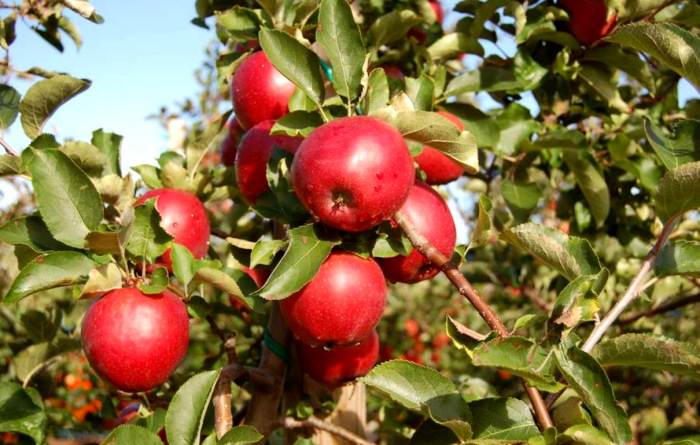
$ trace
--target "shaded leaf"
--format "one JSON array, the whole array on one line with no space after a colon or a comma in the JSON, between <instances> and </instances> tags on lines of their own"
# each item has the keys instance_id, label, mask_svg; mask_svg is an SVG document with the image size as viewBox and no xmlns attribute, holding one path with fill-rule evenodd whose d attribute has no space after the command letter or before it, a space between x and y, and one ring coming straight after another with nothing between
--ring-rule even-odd
<instances>
[{"instance_id":1,"label":"shaded leaf","mask_svg":"<svg viewBox=\"0 0 700 445\"><path fill-rule=\"evenodd\" d=\"M161 217L155 206L156 198L145 200L143 204L136 206L134 210L135 214L132 232L126 247L127 252L139 259L145 259L150 265L169 248L173 237L165 231L161 225Z\"/></svg>"},{"instance_id":2,"label":"shaded leaf","mask_svg":"<svg viewBox=\"0 0 700 445\"><path fill-rule=\"evenodd\" d=\"M283 134L294 137L300 136L305 137L312 131L323 123L323 119L318 112L314 112L297 110L298 111L293 111L283 116L275 123L270 131L271 134Z\"/></svg>"},{"instance_id":3,"label":"shaded leaf","mask_svg":"<svg viewBox=\"0 0 700 445\"><path fill-rule=\"evenodd\" d=\"M610 211L610 192L605 178L595 167L590 161L578 155L578 153L570 150L566 150L563 157L568 167L573 171L576 182L583 193L594 217L598 228L602 227Z\"/></svg>"},{"instance_id":4,"label":"shaded leaf","mask_svg":"<svg viewBox=\"0 0 700 445\"><path fill-rule=\"evenodd\" d=\"M673 240L662 247L654 263L654 271L657 277L661 277L673 275L686 275L700 277L700 243L695 241L683 240Z\"/></svg>"},{"instance_id":5,"label":"shaded leaf","mask_svg":"<svg viewBox=\"0 0 700 445\"><path fill-rule=\"evenodd\" d=\"M144 445L162 445L163 443L157 434L143 427L135 425L126 424L118 427L112 431L102 443L102 445L131 445L135 444Z\"/></svg>"},{"instance_id":6,"label":"shaded leaf","mask_svg":"<svg viewBox=\"0 0 700 445\"><path fill-rule=\"evenodd\" d=\"M673 132L671 136L666 136L662 130L648 119L644 119L644 125L645 133L652 147L668 170L673 170L681 165L697 161L700 161L700 122L692 120L685 120L677 121L673 128Z\"/></svg>"},{"instance_id":7,"label":"shaded leaf","mask_svg":"<svg viewBox=\"0 0 700 445\"><path fill-rule=\"evenodd\" d=\"M239 425L241 426L236 426L226 433L222 438L217 441L217 445L243 445L255 443L261 440L264 436L259 433L253 426L247 425Z\"/></svg>"},{"instance_id":8,"label":"shaded leaf","mask_svg":"<svg viewBox=\"0 0 700 445\"><path fill-rule=\"evenodd\" d=\"M369 29L369 35L368 40L374 48L378 48L386 44L391 43L403 38L411 28L421 23L422 19L414 12L405 8L404 10L394 10L377 18L372 24Z\"/></svg>"},{"instance_id":9,"label":"shaded leaf","mask_svg":"<svg viewBox=\"0 0 700 445\"><path fill-rule=\"evenodd\" d=\"M31 372L35 372L36 368L47 362L53 358L65 353L81 349L81 341L73 339L62 338L52 342L44 342L31 345L16 354L13 360L16 375L19 380L23 381L29 376Z\"/></svg>"},{"instance_id":10,"label":"shaded leaf","mask_svg":"<svg viewBox=\"0 0 700 445\"><path fill-rule=\"evenodd\" d=\"M576 278L569 283L558 295L553 308L551 319L556 323L564 325L568 328L577 327L580 323L594 320L596 315L600 308L598 301L598 296L604 287L609 275L608 269L603 269L596 275L583 275Z\"/></svg>"},{"instance_id":11,"label":"shaded leaf","mask_svg":"<svg viewBox=\"0 0 700 445\"><path fill-rule=\"evenodd\" d=\"M700 207L700 162L695 162L682 165L675 169L668 172L660 181L653 194L653 198L656 203L656 208L660 219L665 222L675 216L680 215L688 211L696 209Z\"/></svg>"},{"instance_id":12,"label":"shaded leaf","mask_svg":"<svg viewBox=\"0 0 700 445\"><path fill-rule=\"evenodd\" d=\"M31 86L21 101L19 107L21 114L21 122L25 133L31 140L40 135L43 127L46 122L60 106L72 98L86 90L91 85L91 81L84 79L79 79L66 75L58 75L51 78L40 81Z\"/></svg>"},{"instance_id":13,"label":"shaded leaf","mask_svg":"<svg viewBox=\"0 0 700 445\"><path fill-rule=\"evenodd\" d=\"M117 289L122 287L122 276L120 271L116 264L112 263L108 263L108 264L100 266L90 271L87 281L80 294L79 298L94 298L110 290Z\"/></svg>"},{"instance_id":14,"label":"shaded leaf","mask_svg":"<svg viewBox=\"0 0 700 445\"><path fill-rule=\"evenodd\" d=\"M5 84L0 85L0 129L5 129L12 125L18 115L21 96L13 87Z\"/></svg>"},{"instance_id":15,"label":"shaded leaf","mask_svg":"<svg viewBox=\"0 0 700 445\"><path fill-rule=\"evenodd\" d=\"M46 433L48 422L41 396L38 391L32 388L23 389L19 384L12 382L2 382L0 385L0 432L16 432L28 435L38 443L43 443Z\"/></svg>"},{"instance_id":16,"label":"shaded leaf","mask_svg":"<svg viewBox=\"0 0 700 445\"><path fill-rule=\"evenodd\" d=\"M98 148L105 156L107 160L103 171L105 175L114 174L121 176L120 157L120 148L123 137L114 133L106 132L102 129L93 131L91 141L92 145Z\"/></svg>"},{"instance_id":17,"label":"shaded leaf","mask_svg":"<svg viewBox=\"0 0 700 445\"><path fill-rule=\"evenodd\" d=\"M469 403L470 410L476 414L471 424L475 439L485 439L515 441L526 441L530 438L539 434L539 431L528 406L520 400L512 398L487 398Z\"/></svg>"}]
</instances>

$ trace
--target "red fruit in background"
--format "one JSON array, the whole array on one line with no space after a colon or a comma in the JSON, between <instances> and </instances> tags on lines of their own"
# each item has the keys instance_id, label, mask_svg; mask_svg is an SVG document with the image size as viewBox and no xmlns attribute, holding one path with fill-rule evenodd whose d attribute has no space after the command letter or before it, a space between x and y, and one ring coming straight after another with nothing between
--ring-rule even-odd
<instances>
[{"instance_id":1,"label":"red fruit in background","mask_svg":"<svg viewBox=\"0 0 700 445\"><path fill-rule=\"evenodd\" d=\"M398 66L392 65L382 65L381 67L385 72L386 75L393 78L397 80L403 80L405 79L405 75L403 71Z\"/></svg>"},{"instance_id":2,"label":"red fruit in background","mask_svg":"<svg viewBox=\"0 0 700 445\"><path fill-rule=\"evenodd\" d=\"M328 350L322 347L312 347L302 342L298 342L299 357L304 371L316 381L332 389L365 375L373 368L377 361L379 354L379 338L375 329L365 340L356 345L350 346L337 346Z\"/></svg>"},{"instance_id":3,"label":"red fruit in background","mask_svg":"<svg viewBox=\"0 0 700 445\"><path fill-rule=\"evenodd\" d=\"M443 18L444 18L442 9L440 3L437 1L429 1L430 6L432 7L434 11L436 16L436 21L440 24L444 23L443 22Z\"/></svg>"},{"instance_id":4,"label":"red fruit in background","mask_svg":"<svg viewBox=\"0 0 700 445\"><path fill-rule=\"evenodd\" d=\"M155 206L161 217L161 226L173 237L175 242L188 248L195 258L202 259L207 253L210 235L210 226L206 210L201 201L195 196L183 190L164 188L149 191L136 200L135 206L141 205L150 198L157 197ZM170 256L170 249L168 249L159 260L159 264L171 270L172 264Z\"/></svg>"},{"instance_id":5,"label":"red fruit in background","mask_svg":"<svg viewBox=\"0 0 700 445\"><path fill-rule=\"evenodd\" d=\"M386 303L387 291L385 279L377 263L371 258L362 258L351 253L337 251L331 253L321 266L316 276L299 291L281 301L280 305L281 311L290 329L299 340L312 346L343 346L356 344L368 337L381 319Z\"/></svg>"},{"instance_id":6,"label":"red fruit in background","mask_svg":"<svg viewBox=\"0 0 700 445\"><path fill-rule=\"evenodd\" d=\"M442 332L440 332L433 338L432 343L433 347L437 350L439 350L448 345L451 341L449 337L446 333Z\"/></svg>"},{"instance_id":7,"label":"red fruit in background","mask_svg":"<svg viewBox=\"0 0 700 445\"><path fill-rule=\"evenodd\" d=\"M298 148L291 168L293 187L301 202L316 219L329 226L346 231L360 231L367 230L390 217L403 204L414 181L413 162L403 137L394 127L375 118L364 116L338 118L317 128L308 135Z\"/></svg>"},{"instance_id":8,"label":"red fruit in background","mask_svg":"<svg viewBox=\"0 0 700 445\"><path fill-rule=\"evenodd\" d=\"M464 172L461 166L445 154L438 150L428 146L424 146L421 152L415 159L419 167L426 175L426 182L432 185L448 183L460 177ZM453 122L459 130L464 130L464 126L458 117L450 113L443 111L436 112Z\"/></svg>"},{"instance_id":9,"label":"red fruit in background","mask_svg":"<svg viewBox=\"0 0 700 445\"><path fill-rule=\"evenodd\" d=\"M220 149L220 157L222 164L228 167L234 165L237 148L240 139L244 132L244 131L239 122L235 118L227 123L227 131L226 135L222 141Z\"/></svg>"},{"instance_id":10,"label":"red fruit in background","mask_svg":"<svg viewBox=\"0 0 700 445\"><path fill-rule=\"evenodd\" d=\"M241 140L236 154L235 165L238 184L242 194L246 201L251 204L256 203L260 194L269 189L266 173L267 165L275 145L293 154L295 153L303 138L284 135L270 135L270 131L276 121L272 120L267 120L257 124L246 132Z\"/></svg>"},{"instance_id":11,"label":"red fruit in background","mask_svg":"<svg viewBox=\"0 0 700 445\"><path fill-rule=\"evenodd\" d=\"M90 364L97 374L120 390L128 392L137 392L149 390L164 383L173 373L186 354L189 341L189 318L184 304L179 298L169 291L154 295L146 295L136 288L123 288L109 292L95 301L88 309L83 320L81 333L83 349Z\"/></svg>"},{"instance_id":12,"label":"red fruit in background","mask_svg":"<svg viewBox=\"0 0 700 445\"><path fill-rule=\"evenodd\" d=\"M408 337L413 338L417 337L420 333L420 327L417 321L413 319L410 318L405 321L404 325L406 333Z\"/></svg>"},{"instance_id":13,"label":"red fruit in background","mask_svg":"<svg viewBox=\"0 0 700 445\"><path fill-rule=\"evenodd\" d=\"M456 244L456 228L451 214L446 202L438 193L425 183L417 182L412 189L406 202L402 207L401 211L422 235L437 249L445 256L450 257ZM440 270L428 261L429 260L414 248L406 257L401 255L389 258L379 258L378 262L387 279L392 282L414 283L434 277Z\"/></svg>"},{"instance_id":14,"label":"red fruit in background","mask_svg":"<svg viewBox=\"0 0 700 445\"><path fill-rule=\"evenodd\" d=\"M614 14L608 18L608 11L605 0L559 0L559 4L567 11L570 17L569 26L569 30L574 37L583 45L590 45L610 33L616 24L617 16Z\"/></svg>"},{"instance_id":15,"label":"red fruit in background","mask_svg":"<svg viewBox=\"0 0 700 445\"><path fill-rule=\"evenodd\" d=\"M247 57L237 68L234 73L231 85L232 102L236 118L244 129L249 129L258 123L271 119L278 119L288 113L288 102L296 87L293 83L281 74L272 64L263 51L258 51Z\"/></svg>"}]
</instances>

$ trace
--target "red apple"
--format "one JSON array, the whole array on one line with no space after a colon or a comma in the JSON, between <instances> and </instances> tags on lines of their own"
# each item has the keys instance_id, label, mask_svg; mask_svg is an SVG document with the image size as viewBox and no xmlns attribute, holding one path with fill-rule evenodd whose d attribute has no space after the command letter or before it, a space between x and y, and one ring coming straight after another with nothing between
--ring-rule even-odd
<instances>
[{"instance_id":1,"label":"red apple","mask_svg":"<svg viewBox=\"0 0 700 445\"><path fill-rule=\"evenodd\" d=\"M445 184L455 180L461 176L464 172L461 166L452 159L442 152L429 146L424 146L420 154L416 156L415 160L419 167L426 175L426 182L429 184ZM442 111L436 112L453 122L459 130L464 130L464 126L458 117L448 112Z\"/></svg>"},{"instance_id":2,"label":"red apple","mask_svg":"<svg viewBox=\"0 0 700 445\"><path fill-rule=\"evenodd\" d=\"M389 218L403 204L414 181L413 162L403 137L394 127L375 118L363 116L341 118L322 125L310 133L299 146L292 165L291 171L294 190L302 203L315 219L329 226L346 231L364 231Z\"/></svg>"},{"instance_id":3,"label":"red apple","mask_svg":"<svg viewBox=\"0 0 700 445\"><path fill-rule=\"evenodd\" d=\"M221 144L220 151L220 158L223 165L228 167L234 165L237 148L240 139L244 131L239 122L235 118L228 122L227 123L227 132Z\"/></svg>"},{"instance_id":4,"label":"red apple","mask_svg":"<svg viewBox=\"0 0 700 445\"><path fill-rule=\"evenodd\" d=\"M157 197L155 206L161 217L161 226L173 237L175 242L188 248L195 258L202 259L207 253L210 235L210 226L206 210L201 201L195 196L183 190L166 188L148 191L137 200L134 205L140 205L150 198ZM172 262L169 248L158 261L157 265L161 265L172 271Z\"/></svg>"},{"instance_id":5,"label":"red apple","mask_svg":"<svg viewBox=\"0 0 700 445\"><path fill-rule=\"evenodd\" d=\"M456 242L456 231L455 224L449 209L445 201L438 193L425 183L417 182L412 189L406 202L400 210L423 236L437 249L444 255L450 258ZM439 269L430 263L427 258L414 248L407 256L398 255L394 257L377 259L387 279L392 282L414 283L432 278L439 273Z\"/></svg>"},{"instance_id":6,"label":"red apple","mask_svg":"<svg viewBox=\"0 0 700 445\"><path fill-rule=\"evenodd\" d=\"M164 383L173 373L186 354L189 341L189 318L184 304L179 298L169 291L154 295L146 295L136 288L123 288L111 291L98 299L89 307L82 323L82 341L83 349L90 364L97 374L120 390L128 392L139 392L149 390Z\"/></svg>"},{"instance_id":7,"label":"red apple","mask_svg":"<svg viewBox=\"0 0 700 445\"><path fill-rule=\"evenodd\" d=\"M274 120L267 120L257 124L247 132L241 140L236 156L235 163L237 179L239 187L243 196L248 203L255 204L260 194L269 189L266 173L267 165L275 145L293 154L295 153L303 138L284 135L271 135L270 131L275 122Z\"/></svg>"},{"instance_id":8,"label":"red apple","mask_svg":"<svg viewBox=\"0 0 700 445\"><path fill-rule=\"evenodd\" d=\"M281 301L281 311L290 329L298 339L312 346L344 346L356 344L368 337L379 322L386 304L387 290L385 279L380 268L372 258L365 258L343 251L336 251L331 253L321 266L316 276L299 291Z\"/></svg>"},{"instance_id":9,"label":"red apple","mask_svg":"<svg viewBox=\"0 0 700 445\"><path fill-rule=\"evenodd\" d=\"M401 81L405 79L405 75L403 71L398 66L394 65L383 65L380 67L384 70L386 75L395 79Z\"/></svg>"},{"instance_id":10,"label":"red apple","mask_svg":"<svg viewBox=\"0 0 700 445\"><path fill-rule=\"evenodd\" d=\"M574 37L583 45L588 46L609 34L615 26L617 19L617 15L611 14L608 18L608 11L605 0L559 0L559 4L567 11L570 17L569 26L569 30Z\"/></svg>"},{"instance_id":11,"label":"red apple","mask_svg":"<svg viewBox=\"0 0 700 445\"><path fill-rule=\"evenodd\" d=\"M328 349L321 347L312 347L302 342L298 342L299 357L304 371L315 380L328 388L333 389L365 375L373 368L377 361L379 353L379 338L375 329L366 339L354 346L338 346Z\"/></svg>"},{"instance_id":12,"label":"red apple","mask_svg":"<svg viewBox=\"0 0 700 445\"><path fill-rule=\"evenodd\" d=\"M246 130L265 120L272 119L278 119L288 113L288 102L296 86L279 72L272 64L263 51L258 51L249 56L239 65L234 73L231 85L233 108L237 119L241 125Z\"/></svg>"},{"instance_id":13,"label":"red apple","mask_svg":"<svg viewBox=\"0 0 700 445\"><path fill-rule=\"evenodd\" d=\"M443 22L443 12L441 6L439 2L434 0L429 1L429 3L434 11L436 16L436 21L440 24L444 23Z\"/></svg>"}]
</instances>

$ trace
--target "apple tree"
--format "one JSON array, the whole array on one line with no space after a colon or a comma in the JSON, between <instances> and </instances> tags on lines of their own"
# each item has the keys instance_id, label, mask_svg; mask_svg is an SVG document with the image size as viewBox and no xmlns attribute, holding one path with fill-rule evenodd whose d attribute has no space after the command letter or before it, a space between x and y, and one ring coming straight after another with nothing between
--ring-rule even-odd
<instances>
[{"instance_id":1,"label":"apple tree","mask_svg":"<svg viewBox=\"0 0 700 445\"><path fill-rule=\"evenodd\" d=\"M80 35L71 17L103 21L87 1L1 3L9 12L0 23L0 43L6 52L0 96L0 126L20 128L33 142L18 151L1 137L0 174L18 193L0 217L0 316L0 438L4 443L215 444L277 443L542 444L697 443L700 439L699 286L700 100L679 100L681 93L700 90L700 7L695 1L635 0L464 0L443 5L433 0L196 1L194 24L213 34L207 62L197 72L202 91L174 111L164 107L156 117L171 132L176 119L188 129L152 164L122 170L119 135L95 129L91 141L62 140L44 131L46 122L71 97L88 93L91 81L37 67L22 73L10 65L15 23L21 19L60 51L66 37L79 44ZM10 84L24 78L34 82L23 96Z\"/></svg>"}]
</instances>

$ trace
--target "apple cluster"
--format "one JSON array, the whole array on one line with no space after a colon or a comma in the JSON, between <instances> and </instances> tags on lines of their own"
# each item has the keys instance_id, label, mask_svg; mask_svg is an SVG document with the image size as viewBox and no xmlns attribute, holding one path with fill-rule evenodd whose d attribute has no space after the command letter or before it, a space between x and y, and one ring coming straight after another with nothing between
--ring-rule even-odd
<instances>
[{"instance_id":1,"label":"apple cluster","mask_svg":"<svg viewBox=\"0 0 700 445\"><path fill-rule=\"evenodd\" d=\"M266 173L269 160L275 146L293 155L290 172L291 182L294 192L312 220L348 236L374 230L381 223L392 220L392 216L399 210L443 255L450 256L456 244L455 224L446 202L431 185L444 184L456 179L464 173L461 167L440 151L426 146L414 159L400 131L387 123L371 116L340 117L320 125L303 138L270 133L274 123L288 112L287 104L295 88L272 64L262 50L245 58L235 71L231 84L231 90L235 117L228 125L229 130L221 146L221 158L224 164L235 168L241 195L254 208L260 196L269 189ZM408 254L376 259L335 248L322 264L315 277L300 290L280 302L281 311L290 329L298 341L298 350L304 372L331 389L367 373L378 360L379 344L376 329L385 308L388 291L387 282L414 283L434 277L440 271L415 249ZM439 111L462 131L464 126L456 116ZM416 180L416 166L422 171L424 180Z\"/></svg>"},{"instance_id":2,"label":"apple cluster","mask_svg":"<svg viewBox=\"0 0 700 445\"><path fill-rule=\"evenodd\" d=\"M82 323L81 337L84 352L92 368L105 380L121 391L138 392L150 390L168 380L185 356L189 342L189 316L183 300L169 290L156 294L146 294L136 287L125 287L110 291L93 302L88 309ZM156 199L155 207L161 217L161 226L172 236L174 241L190 250L194 257L200 259L206 255L209 243L210 227L206 209L197 197L183 190L163 188L149 191L136 200L135 205L143 205L148 199ZM162 266L172 272L171 252L169 248L149 269Z\"/></svg>"}]
</instances>

